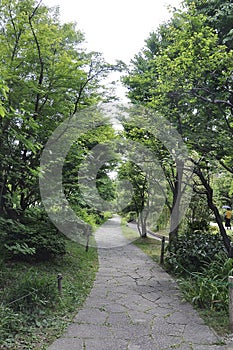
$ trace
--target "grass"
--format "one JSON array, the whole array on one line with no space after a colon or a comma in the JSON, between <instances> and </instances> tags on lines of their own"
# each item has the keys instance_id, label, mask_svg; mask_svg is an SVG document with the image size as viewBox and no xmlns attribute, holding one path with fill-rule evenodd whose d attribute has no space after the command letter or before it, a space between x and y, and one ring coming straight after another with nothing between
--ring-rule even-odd
<instances>
[{"instance_id":1,"label":"grass","mask_svg":"<svg viewBox=\"0 0 233 350\"><path fill-rule=\"evenodd\" d=\"M161 241L159 241L159 240L147 237L148 238L139 238L136 242L135 240L134 244L141 249L155 261L156 261L158 264L160 260L161 248Z\"/></svg>"},{"instance_id":2,"label":"grass","mask_svg":"<svg viewBox=\"0 0 233 350\"><path fill-rule=\"evenodd\" d=\"M72 319L82 305L92 288L96 272L98 268L98 261L97 250L94 248L89 248L89 252L85 252L85 247L81 246L74 242L67 240L67 254L59 259L48 262L44 262L29 264L24 262L10 263L1 263L0 282L0 349L15 349L19 350L24 349L46 349L49 343L62 334L66 326ZM38 286L38 290L34 291L33 300L25 298L25 293L22 289L22 286ZM63 275L63 295L60 297L57 290L57 276L59 272ZM46 291L42 288L44 283L48 283L52 295L44 295ZM34 307L30 311L28 308L31 302ZM9 298L10 295L14 296L12 303Z\"/></svg>"},{"instance_id":3,"label":"grass","mask_svg":"<svg viewBox=\"0 0 233 350\"><path fill-rule=\"evenodd\" d=\"M135 245L141 249L155 261L158 262L160 261L161 247L161 241L150 237L142 238L140 237L138 232L135 230L127 226L123 221L121 226L123 235L128 239L130 239Z\"/></svg>"},{"instance_id":4,"label":"grass","mask_svg":"<svg viewBox=\"0 0 233 350\"><path fill-rule=\"evenodd\" d=\"M135 230L131 228L128 226L126 225L128 224L123 221L125 220L122 220L121 225L122 233L126 239L129 239L130 241L134 241L139 239L139 233Z\"/></svg>"},{"instance_id":5,"label":"grass","mask_svg":"<svg viewBox=\"0 0 233 350\"><path fill-rule=\"evenodd\" d=\"M223 306L222 308L218 307L212 307L215 305L207 306L202 303L201 306L197 301L200 291L197 292L195 282L192 278L188 277L176 278L176 276L172 276L176 279L180 289L183 293L184 299L192 304L206 324L214 329L219 336L223 336L230 333L229 322L229 315L227 310ZM211 285L207 285L207 289L209 289L209 296L211 296ZM196 297L196 302L195 300Z\"/></svg>"},{"instance_id":6,"label":"grass","mask_svg":"<svg viewBox=\"0 0 233 350\"><path fill-rule=\"evenodd\" d=\"M219 336L224 336L230 333L229 322L229 316L227 312L225 311L217 311L205 309L205 310L198 309L197 311L207 325L213 328Z\"/></svg>"},{"instance_id":7,"label":"grass","mask_svg":"<svg viewBox=\"0 0 233 350\"><path fill-rule=\"evenodd\" d=\"M162 229L158 230L151 228L151 232L152 231L159 234L161 236L163 236L168 239L169 237L169 233L168 229Z\"/></svg>"}]
</instances>

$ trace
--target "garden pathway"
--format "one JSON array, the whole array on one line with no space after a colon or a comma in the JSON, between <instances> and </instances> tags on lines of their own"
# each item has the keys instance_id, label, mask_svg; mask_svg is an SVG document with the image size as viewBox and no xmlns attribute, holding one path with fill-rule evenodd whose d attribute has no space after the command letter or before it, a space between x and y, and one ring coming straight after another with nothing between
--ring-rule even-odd
<instances>
[{"instance_id":1,"label":"garden pathway","mask_svg":"<svg viewBox=\"0 0 233 350\"><path fill-rule=\"evenodd\" d=\"M120 218L115 216L98 229L95 236L99 249L99 268L93 288L83 307L73 320L62 337L56 340L48 349L53 350L164 350L172 349L187 350L218 350L233 349L230 345L223 344L213 330L206 326L191 305L184 301L176 283L163 269L140 250L132 244L128 244L127 240L121 235Z\"/></svg>"}]
</instances>

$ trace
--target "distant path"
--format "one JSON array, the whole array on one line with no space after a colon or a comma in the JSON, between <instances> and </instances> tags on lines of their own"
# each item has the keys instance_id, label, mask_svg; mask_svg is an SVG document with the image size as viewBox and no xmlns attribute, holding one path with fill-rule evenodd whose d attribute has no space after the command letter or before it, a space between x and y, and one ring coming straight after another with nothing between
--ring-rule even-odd
<instances>
[{"instance_id":1,"label":"distant path","mask_svg":"<svg viewBox=\"0 0 233 350\"><path fill-rule=\"evenodd\" d=\"M163 236L164 238L165 236L165 241L168 242L169 240L169 238L161 233L162 232L156 232L152 231L149 229L147 229L147 236L151 238L154 238L161 241ZM137 226L137 224L132 222L128 222L130 223L127 223L127 226L137 231L138 231Z\"/></svg>"},{"instance_id":2,"label":"distant path","mask_svg":"<svg viewBox=\"0 0 233 350\"><path fill-rule=\"evenodd\" d=\"M183 301L178 288L173 279L158 265L133 244L125 245L126 239L121 235L120 218L114 217L104 224L98 231L96 235L97 244L102 247L103 243L117 245L119 242L120 248L99 249L99 261L100 265L93 288L83 307L74 319L63 336L50 346L48 350L164 350L168 349L193 350L222 350L228 347L221 345L218 338L210 328L205 325L191 305Z\"/></svg>"}]
</instances>

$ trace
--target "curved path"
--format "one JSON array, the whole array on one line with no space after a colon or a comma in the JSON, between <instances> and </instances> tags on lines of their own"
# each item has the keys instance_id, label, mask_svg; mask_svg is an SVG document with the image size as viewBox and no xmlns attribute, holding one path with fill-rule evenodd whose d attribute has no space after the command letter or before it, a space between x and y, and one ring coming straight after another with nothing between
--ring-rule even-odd
<instances>
[{"instance_id":1,"label":"curved path","mask_svg":"<svg viewBox=\"0 0 233 350\"><path fill-rule=\"evenodd\" d=\"M103 225L96 233L96 238L99 249L99 268L93 288L84 305L67 329L66 333L49 347L49 350L163 350L171 349L190 350L220 350L227 349L227 345L221 345L221 342L212 330L205 325L191 305L183 301L176 283L163 269L140 250L132 244L126 244L127 242L121 234L120 221L119 217L114 217ZM115 248L107 249L112 243ZM118 241L120 246L116 247Z\"/></svg>"}]
</instances>

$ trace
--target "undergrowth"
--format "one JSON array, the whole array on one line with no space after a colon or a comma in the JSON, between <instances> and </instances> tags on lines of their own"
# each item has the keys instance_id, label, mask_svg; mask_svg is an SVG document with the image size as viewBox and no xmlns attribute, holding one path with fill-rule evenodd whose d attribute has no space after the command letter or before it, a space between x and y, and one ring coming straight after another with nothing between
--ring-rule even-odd
<instances>
[{"instance_id":1,"label":"undergrowth","mask_svg":"<svg viewBox=\"0 0 233 350\"><path fill-rule=\"evenodd\" d=\"M45 349L49 342L61 335L65 328L84 301L91 290L96 272L98 267L98 260L96 248L89 248L89 252L85 252L85 248L74 242L66 240L66 249L67 253L63 256L49 261L44 261L31 263L23 262L7 262L1 261L0 284L0 349L15 349L19 350L24 349ZM59 295L57 287L57 276L60 272L63 277L63 293L62 297Z\"/></svg>"}]
</instances>

